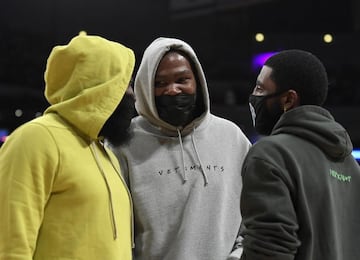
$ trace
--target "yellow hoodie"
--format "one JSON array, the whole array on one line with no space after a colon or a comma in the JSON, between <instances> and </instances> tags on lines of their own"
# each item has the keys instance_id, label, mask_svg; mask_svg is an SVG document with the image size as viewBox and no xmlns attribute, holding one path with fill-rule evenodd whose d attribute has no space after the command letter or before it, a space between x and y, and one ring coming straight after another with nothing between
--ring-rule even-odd
<instances>
[{"instance_id":1,"label":"yellow hoodie","mask_svg":"<svg viewBox=\"0 0 360 260\"><path fill-rule=\"evenodd\" d=\"M98 136L102 127L120 102L129 84L135 61L133 51L122 45L97 36L79 35L71 40L68 45L54 47L48 59L45 75L45 95L50 104L44 115L21 126L13 132L3 145L0 151L0 260L41 259L46 260L59 259L110 260L114 259L123 260L131 259L132 213L132 205L129 193L122 179L118 163L113 154L104 147Z\"/></svg>"}]
</instances>

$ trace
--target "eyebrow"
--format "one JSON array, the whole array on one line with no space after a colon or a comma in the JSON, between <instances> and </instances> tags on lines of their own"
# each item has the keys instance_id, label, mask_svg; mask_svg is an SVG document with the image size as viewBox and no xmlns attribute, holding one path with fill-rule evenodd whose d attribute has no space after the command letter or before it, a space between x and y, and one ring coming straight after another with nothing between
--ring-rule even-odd
<instances>
[{"instance_id":1,"label":"eyebrow","mask_svg":"<svg viewBox=\"0 0 360 260\"><path fill-rule=\"evenodd\" d=\"M188 74L194 74L192 70L188 69L182 69L184 70L177 71L175 72L175 76L180 76ZM165 77L165 75L157 74L155 76L156 79L159 78Z\"/></svg>"}]
</instances>

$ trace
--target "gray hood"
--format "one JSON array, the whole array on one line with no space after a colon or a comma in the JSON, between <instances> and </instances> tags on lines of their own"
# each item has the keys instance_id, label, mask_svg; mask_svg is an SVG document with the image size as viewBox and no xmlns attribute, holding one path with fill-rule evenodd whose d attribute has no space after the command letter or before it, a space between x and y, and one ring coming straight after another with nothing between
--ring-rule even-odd
<instances>
[{"instance_id":1,"label":"gray hood","mask_svg":"<svg viewBox=\"0 0 360 260\"><path fill-rule=\"evenodd\" d=\"M160 118L157 111L155 101L154 88L155 76L157 68L163 56L171 49L180 50L188 54L194 63L195 65L198 82L198 88L203 97L204 110L199 117L195 118L192 122L183 129L178 129L184 134L188 133L199 124L202 120L210 112L209 103L209 96L205 76L200 63L193 49L188 44L181 40L177 39L160 37L153 41L144 52L142 60L136 75L134 88L136 99L135 107L139 115L143 116L154 125L161 128L161 130L167 132L171 135L177 135L177 128L169 124Z\"/></svg>"}]
</instances>

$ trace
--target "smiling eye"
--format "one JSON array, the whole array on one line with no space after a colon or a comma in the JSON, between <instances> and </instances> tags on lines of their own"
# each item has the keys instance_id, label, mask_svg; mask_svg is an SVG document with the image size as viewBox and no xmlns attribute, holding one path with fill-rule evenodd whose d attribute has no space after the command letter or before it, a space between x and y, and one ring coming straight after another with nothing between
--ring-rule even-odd
<instances>
[{"instance_id":1,"label":"smiling eye","mask_svg":"<svg viewBox=\"0 0 360 260\"><path fill-rule=\"evenodd\" d=\"M155 87L155 88L159 88L164 87L166 86L166 82L164 81L155 81L155 85L154 83Z\"/></svg>"},{"instance_id":2,"label":"smiling eye","mask_svg":"<svg viewBox=\"0 0 360 260\"><path fill-rule=\"evenodd\" d=\"M184 77L180 78L176 81L179 83L187 83L185 82L189 79L187 78Z\"/></svg>"}]
</instances>

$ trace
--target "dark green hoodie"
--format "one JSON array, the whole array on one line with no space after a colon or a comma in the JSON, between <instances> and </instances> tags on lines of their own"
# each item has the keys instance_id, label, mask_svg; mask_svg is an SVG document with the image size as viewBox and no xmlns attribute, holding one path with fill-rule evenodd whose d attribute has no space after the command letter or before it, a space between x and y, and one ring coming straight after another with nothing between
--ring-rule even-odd
<instances>
[{"instance_id":1,"label":"dark green hoodie","mask_svg":"<svg viewBox=\"0 0 360 260\"><path fill-rule=\"evenodd\" d=\"M245 160L242 173L243 181L243 189L240 202L243 219L244 253L241 259L252 260L257 259L266 260L270 259L285 260L356 260L360 259L359 239L360 235L360 209L357 202L360 197L360 168L356 161L351 154L352 148L352 143L345 129L335 121L328 111L320 107L314 106L301 106L283 114L269 137L264 137L251 148Z\"/></svg>"}]
</instances>

